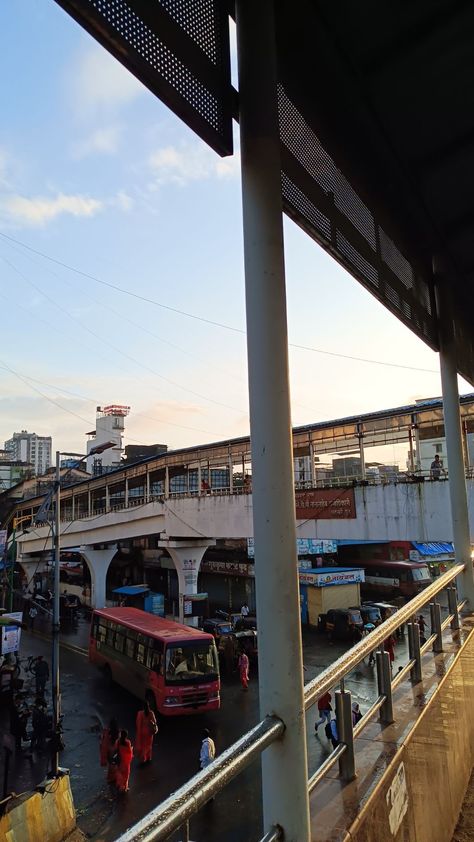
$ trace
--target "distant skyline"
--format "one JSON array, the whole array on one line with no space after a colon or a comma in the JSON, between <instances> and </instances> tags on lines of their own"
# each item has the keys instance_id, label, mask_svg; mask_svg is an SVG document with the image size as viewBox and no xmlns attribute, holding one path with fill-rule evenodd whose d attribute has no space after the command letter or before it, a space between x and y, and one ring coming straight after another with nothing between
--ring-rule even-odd
<instances>
[{"instance_id":1,"label":"distant skyline","mask_svg":"<svg viewBox=\"0 0 474 842\"><path fill-rule=\"evenodd\" d=\"M0 304L2 316L0 443L21 429L52 436L54 448L84 452L87 431L94 427L96 406L114 403L131 405L124 444L166 442L171 449L249 433L246 369L245 316L238 138L234 157L220 159L79 27L51 0L25 0L0 6L2 41L0 92L4 111L0 133ZM391 407L442 394L437 356L392 315L290 220L284 219L293 425L298 425ZM406 366L399 368L337 357L332 353ZM460 379L460 391L471 391L471 386Z\"/></svg>"}]
</instances>

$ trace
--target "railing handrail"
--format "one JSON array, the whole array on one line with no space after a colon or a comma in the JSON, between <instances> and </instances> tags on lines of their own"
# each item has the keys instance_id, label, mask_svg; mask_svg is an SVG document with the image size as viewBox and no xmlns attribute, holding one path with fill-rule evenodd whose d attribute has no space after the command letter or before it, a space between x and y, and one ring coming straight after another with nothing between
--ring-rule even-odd
<instances>
[{"instance_id":1,"label":"railing handrail","mask_svg":"<svg viewBox=\"0 0 474 842\"><path fill-rule=\"evenodd\" d=\"M422 591L406 605L398 609L394 615L386 620L355 645L336 661L305 686L304 695L306 711L326 692L339 682L342 678L359 664L361 660L379 647L398 627L407 622L465 569L465 564L457 564L448 571L440 576L430 585Z\"/></svg>"},{"instance_id":2,"label":"railing handrail","mask_svg":"<svg viewBox=\"0 0 474 842\"><path fill-rule=\"evenodd\" d=\"M187 782L141 820L119 837L118 842L159 842L168 838L170 834L179 828L200 808L256 758L269 745L281 736L285 729L283 722L275 716L268 716L226 750L207 767Z\"/></svg>"}]
</instances>

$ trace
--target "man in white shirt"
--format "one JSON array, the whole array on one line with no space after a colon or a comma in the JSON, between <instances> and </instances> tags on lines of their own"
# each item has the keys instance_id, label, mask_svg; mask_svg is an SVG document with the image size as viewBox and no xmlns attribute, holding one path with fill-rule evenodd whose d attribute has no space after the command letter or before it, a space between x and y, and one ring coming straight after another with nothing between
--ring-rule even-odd
<instances>
[{"instance_id":1,"label":"man in white shirt","mask_svg":"<svg viewBox=\"0 0 474 842\"><path fill-rule=\"evenodd\" d=\"M241 608L241 614L242 618L244 618L248 616L250 612L248 605L245 603L244 603Z\"/></svg>"},{"instance_id":2,"label":"man in white shirt","mask_svg":"<svg viewBox=\"0 0 474 842\"><path fill-rule=\"evenodd\" d=\"M210 733L208 729L203 729L203 738L200 751L200 766L202 770L209 765L213 761L215 757L215 744L213 740L210 736Z\"/></svg>"}]
</instances>

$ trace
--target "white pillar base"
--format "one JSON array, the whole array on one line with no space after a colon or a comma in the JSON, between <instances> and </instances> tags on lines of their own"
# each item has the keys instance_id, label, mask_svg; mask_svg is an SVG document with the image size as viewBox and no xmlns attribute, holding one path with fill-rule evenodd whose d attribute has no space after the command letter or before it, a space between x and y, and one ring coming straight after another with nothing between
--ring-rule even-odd
<instances>
[{"instance_id":1,"label":"white pillar base","mask_svg":"<svg viewBox=\"0 0 474 842\"><path fill-rule=\"evenodd\" d=\"M101 550L95 550L88 546L80 546L80 552L86 561L90 571L91 577L91 608L102 608L106 606L106 578L108 569L113 558L117 551L117 546L116 544Z\"/></svg>"},{"instance_id":2,"label":"white pillar base","mask_svg":"<svg viewBox=\"0 0 474 842\"><path fill-rule=\"evenodd\" d=\"M184 614L184 606L185 596L198 593L197 583L200 566L203 557L208 547L215 546L215 540L204 540L186 543L175 541L160 541L159 546L167 549L174 563L178 575L179 591L179 622L192 626L198 626L197 617L186 617Z\"/></svg>"}]
</instances>

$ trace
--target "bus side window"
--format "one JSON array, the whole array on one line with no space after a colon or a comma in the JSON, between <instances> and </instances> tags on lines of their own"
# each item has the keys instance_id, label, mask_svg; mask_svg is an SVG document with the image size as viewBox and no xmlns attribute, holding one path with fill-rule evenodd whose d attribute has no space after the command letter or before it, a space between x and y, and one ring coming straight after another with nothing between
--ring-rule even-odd
<instances>
[{"instance_id":1,"label":"bus side window","mask_svg":"<svg viewBox=\"0 0 474 842\"><path fill-rule=\"evenodd\" d=\"M113 648L114 644L114 629L110 626L108 625L106 633L106 641L107 645Z\"/></svg>"},{"instance_id":2,"label":"bus side window","mask_svg":"<svg viewBox=\"0 0 474 842\"><path fill-rule=\"evenodd\" d=\"M162 670L162 649L157 647L160 645L156 642L153 644L151 641L147 649L146 660L146 666L150 669L160 674Z\"/></svg>"},{"instance_id":3,"label":"bus side window","mask_svg":"<svg viewBox=\"0 0 474 842\"><path fill-rule=\"evenodd\" d=\"M105 643L107 631L105 625L103 625L99 624L98 629L98 639L101 643Z\"/></svg>"},{"instance_id":4,"label":"bus side window","mask_svg":"<svg viewBox=\"0 0 474 842\"><path fill-rule=\"evenodd\" d=\"M119 632L116 632L115 638L115 642L114 646L117 652L123 653L124 649L124 643L125 639L123 634Z\"/></svg>"},{"instance_id":5,"label":"bus side window","mask_svg":"<svg viewBox=\"0 0 474 842\"><path fill-rule=\"evenodd\" d=\"M125 642L125 652L128 657L132 659L134 659L135 653L135 641L128 637L126 637Z\"/></svg>"},{"instance_id":6,"label":"bus side window","mask_svg":"<svg viewBox=\"0 0 474 842\"><path fill-rule=\"evenodd\" d=\"M144 664L145 662L145 647L142 643L138 643L137 646L137 652L136 659L138 663Z\"/></svg>"}]
</instances>

